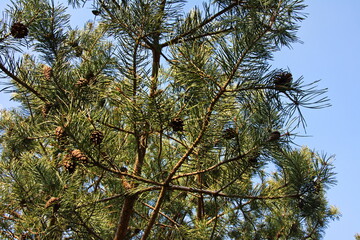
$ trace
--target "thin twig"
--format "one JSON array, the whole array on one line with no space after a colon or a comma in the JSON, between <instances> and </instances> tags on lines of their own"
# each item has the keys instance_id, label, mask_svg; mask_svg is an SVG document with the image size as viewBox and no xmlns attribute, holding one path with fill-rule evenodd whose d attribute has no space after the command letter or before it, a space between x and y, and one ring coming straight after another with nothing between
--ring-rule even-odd
<instances>
[{"instance_id":1,"label":"thin twig","mask_svg":"<svg viewBox=\"0 0 360 240\"><path fill-rule=\"evenodd\" d=\"M9 71L1 62L0 64L0 68L4 73L15 81L22 86L31 92L37 97L45 103L48 103L48 100L32 87Z\"/></svg>"}]
</instances>

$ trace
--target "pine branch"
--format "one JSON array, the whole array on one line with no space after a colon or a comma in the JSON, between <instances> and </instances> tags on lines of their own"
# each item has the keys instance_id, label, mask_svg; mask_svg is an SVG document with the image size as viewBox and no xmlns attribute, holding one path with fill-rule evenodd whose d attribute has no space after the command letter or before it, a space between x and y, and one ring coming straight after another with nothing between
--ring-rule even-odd
<instances>
[{"instance_id":1,"label":"pine branch","mask_svg":"<svg viewBox=\"0 0 360 240\"><path fill-rule=\"evenodd\" d=\"M210 167L206 169L200 170L195 172L187 173L182 174L174 176L172 179L173 180L180 178L185 177L196 175L203 173L208 172L224 164L230 163L244 158L252 154L257 151L259 150L257 149L259 148L255 147L254 148L250 150L246 153L230 159L226 160L225 160Z\"/></svg>"},{"instance_id":2,"label":"pine branch","mask_svg":"<svg viewBox=\"0 0 360 240\"><path fill-rule=\"evenodd\" d=\"M225 92L228 86L234 77L238 69L245 58L250 51L254 46L265 34L268 31L266 30L259 34L258 36L242 54L239 58L237 62L234 66L227 80L223 85L215 96L210 103L203 120L201 129L197 137L191 146L176 164L173 168L164 182L164 186L169 184L177 171L194 150L195 148L200 142L210 122L210 116L211 116L216 104ZM166 190L163 186L156 203L155 210L153 211L148 224L141 239L142 240L146 240L154 223L161 206ZM219 16L229 10L237 4L233 4L219 12L219 13L208 19L215 19L218 14ZM199 27L208 23L206 21L199 25ZM271 18L269 25L272 26L273 22Z\"/></svg>"},{"instance_id":3,"label":"pine branch","mask_svg":"<svg viewBox=\"0 0 360 240\"><path fill-rule=\"evenodd\" d=\"M119 198L124 197L127 195L129 195L129 192L124 192L126 193L116 194L116 195L104 198L98 200L93 202L80 205L76 207L76 209L91 206L89 205L94 205L100 203L106 202ZM131 194L141 194L150 191L156 190L160 190L162 188L159 186L152 186L154 187L150 187L139 189L133 190Z\"/></svg>"},{"instance_id":4,"label":"pine branch","mask_svg":"<svg viewBox=\"0 0 360 240\"><path fill-rule=\"evenodd\" d=\"M98 239L114 236L115 240L136 238L144 240L150 238L175 239L188 236L214 239L218 237L248 239L274 237L314 237L320 234L332 213L322 211L326 209L325 188L334 183L331 164L318 159L309 152L293 150L288 132L281 135L292 115L302 107L317 108L328 104L314 85L303 85L300 78L294 82L291 73L289 86L279 87L281 71L271 71L267 61L275 50L296 40L297 22L304 6L297 0L268 2L232 0L205 3L203 13L197 7L185 17L183 11L185 0L170 0L142 1L94 0L94 19L83 30L67 30L63 8L50 4L23 1L9 12L13 21L24 22L30 30L30 38L24 41L0 40L5 47L19 51L27 40L36 45L34 57L26 61L21 76L11 61L14 57L3 58L0 67L3 77L13 78L10 83L21 92L14 97L23 103L19 112L1 114L0 127L3 131L0 167L4 170L4 194L11 188L13 194L5 197L3 207L21 212L21 220L6 212L3 222L11 235L0 233L4 238L44 237L46 233L67 238L87 237ZM43 208L46 195L63 198L60 211L53 209L53 213L34 210ZM36 60L39 52L50 59L56 56L50 72L43 70ZM40 110L33 102L45 102L42 113L59 101L45 119L37 115ZM280 137L273 141L267 140L269 130L277 132ZM77 76L87 81L79 88L73 88ZM298 212L289 219L283 218L283 208L287 214L293 211ZM276 165L274 174L264 167L269 163ZM299 232L291 233L292 223L298 223ZM30 25L26 24L35 13L37 21ZM163 58L169 63L163 70L160 64ZM66 211L72 200L75 204L73 211ZM10 27L3 23L4 36ZM181 128L174 128L173 122L180 122ZM68 0L75 5L83 0ZM60 224L72 227L63 230ZM87 75L95 76L88 82ZM38 18L46 10L46 16ZM67 40L57 41L67 36ZM303 117L300 112L295 117Z\"/></svg>"},{"instance_id":5,"label":"pine branch","mask_svg":"<svg viewBox=\"0 0 360 240\"><path fill-rule=\"evenodd\" d=\"M302 240L306 240L313 237L313 236L317 230L317 228L319 225L320 224L318 220L315 225L307 235L302 238Z\"/></svg>"},{"instance_id":6,"label":"pine branch","mask_svg":"<svg viewBox=\"0 0 360 240\"><path fill-rule=\"evenodd\" d=\"M108 123L102 122L104 121L97 120L95 121L101 124L103 124L103 125L116 130L122 132L129 134L134 135L134 132L129 131L116 126L112 125Z\"/></svg>"},{"instance_id":7,"label":"pine branch","mask_svg":"<svg viewBox=\"0 0 360 240\"><path fill-rule=\"evenodd\" d=\"M103 238L102 238L90 227L88 225L83 219L80 214L76 211L74 211L76 215L80 221L82 226L88 231L88 233L92 234L96 239L103 240Z\"/></svg>"},{"instance_id":8,"label":"pine branch","mask_svg":"<svg viewBox=\"0 0 360 240\"><path fill-rule=\"evenodd\" d=\"M111 18L113 22L115 22L119 24L134 41L142 40L147 44L143 45L143 44L140 45L148 49L151 49L152 45L152 43L147 40L146 35L142 35L138 33L135 37L133 34L137 32L133 31L135 30L129 26L122 21L120 21L117 17L112 14L111 10L108 8L103 0L99 0L99 2L101 6ZM122 7L118 5L117 6L119 10Z\"/></svg>"},{"instance_id":9,"label":"pine branch","mask_svg":"<svg viewBox=\"0 0 360 240\"><path fill-rule=\"evenodd\" d=\"M49 103L49 102L45 97L32 87L29 85L24 81L19 78L12 73L0 62L0 68L5 74L11 78L16 82L25 88L29 91L31 92L42 101L45 103Z\"/></svg>"},{"instance_id":10,"label":"pine branch","mask_svg":"<svg viewBox=\"0 0 360 240\"><path fill-rule=\"evenodd\" d=\"M297 198L301 196L300 194L276 195L278 196L263 196L259 195L259 196L246 195L226 194L219 192L219 190L214 191L208 190L200 189L189 187L174 185L170 185L166 188L173 190L178 190L187 192L200 193L207 195L213 196L217 196L229 198L246 199L267 200L273 200L287 198Z\"/></svg>"},{"instance_id":11,"label":"pine branch","mask_svg":"<svg viewBox=\"0 0 360 240\"><path fill-rule=\"evenodd\" d=\"M210 238L210 240L212 240L214 236L218 221L217 214L218 210L217 197L218 196L214 196L214 201L216 206L215 209L216 207L215 212L216 216L215 217L215 222L213 227L212 230Z\"/></svg>"},{"instance_id":12,"label":"pine branch","mask_svg":"<svg viewBox=\"0 0 360 240\"><path fill-rule=\"evenodd\" d=\"M218 17L227 12L233 8L238 4L236 3L232 3L227 7L218 12L212 16L204 20L204 21L194 28L191 29L184 33L179 35L172 39L162 44L161 43L161 48L176 44L182 41L189 35L193 34L195 32L199 29L211 22Z\"/></svg>"},{"instance_id":13,"label":"pine branch","mask_svg":"<svg viewBox=\"0 0 360 240\"><path fill-rule=\"evenodd\" d=\"M11 231L4 230L0 230L0 235L7 237L9 239L20 239L20 237L15 236L15 234Z\"/></svg>"},{"instance_id":14,"label":"pine branch","mask_svg":"<svg viewBox=\"0 0 360 240\"><path fill-rule=\"evenodd\" d=\"M181 40L181 42L184 42L193 41L197 39L200 39L205 37L214 36L226 33L230 33L230 32L235 29L233 27L229 27L229 28L217 31L211 32L206 33L202 34L187 38Z\"/></svg>"},{"instance_id":15,"label":"pine branch","mask_svg":"<svg viewBox=\"0 0 360 240\"><path fill-rule=\"evenodd\" d=\"M166 191L166 187L163 186L161 189L160 193L155 206L152 213L151 214L150 218L142 236L141 240L146 240L148 237L153 226L160 211L160 208L162 204L163 200L165 196Z\"/></svg>"},{"instance_id":16,"label":"pine branch","mask_svg":"<svg viewBox=\"0 0 360 240\"><path fill-rule=\"evenodd\" d=\"M125 239L125 238L128 228L130 220L134 212L134 208L137 198L138 200L138 195L130 195L132 196L127 196L124 200L124 201L120 215L119 221L115 235L114 240L121 240Z\"/></svg>"},{"instance_id":17,"label":"pine branch","mask_svg":"<svg viewBox=\"0 0 360 240\"><path fill-rule=\"evenodd\" d=\"M243 204L239 204L241 205L232 208L228 211L225 211L217 215L206 222L207 225L210 224L217 219L218 219L223 216L227 214L228 214L228 212L240 209L246 205L250 204L253 201L257 199L251 199L249 200L245 203Z\"/></svg>"},{"instance_id":18,"label":"pine branch","mask_svg":"<svg viewBox=\"0 0 360 240\"><path fill-rule=\"evenodd\" d=\"M161 212L158 213L163 216L167 219L172 223L177 226L180 227L181 225L174 220L172 219L167 215ZM154 207L149 205L149 204L142 202L142 204L152 209L153 210L156 208Z\"/></svg>"}]
</instances>

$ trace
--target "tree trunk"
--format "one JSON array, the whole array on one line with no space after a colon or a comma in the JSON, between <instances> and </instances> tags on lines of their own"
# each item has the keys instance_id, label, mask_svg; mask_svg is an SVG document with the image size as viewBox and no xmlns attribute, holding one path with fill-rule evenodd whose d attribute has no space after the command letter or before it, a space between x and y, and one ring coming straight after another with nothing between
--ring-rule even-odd
<instances>
[{"instance_id":1,"label":"tree trunk","mask_svg":"<svg viewBox=\"0 0 360 240\"><path fill-rule=\"evenodd\" d=\"M124 240L126 235L128 232L129 225L132 215L134 211L134 207L137 200L138 196L137 194L133 194L131 195L125 196L124 202L122 208L119 221L114 239L115 240ZM141 171L145 156L147 144L147 135L141 135L137 140L137 151L138 153L137 158L134 165L134 170L133 174L139 176L141 173ZM136 188L138 184L133 184L132 183L131 188Z\"/></svg>"},{"instance_id":2,"label":"tree trunk","mask_svg":"<svg viewBox=\"0 0 360 240\"><path fill-rule=\"evenodd\" d=\"M124 201L123 206L121 213L119 222L116 233L114 239L115 240L124 240L127 233L130 220L134 210L133 210L137 199L137 195L130 195L132 196L127 196Z\"/></svg>"}]
</instances>

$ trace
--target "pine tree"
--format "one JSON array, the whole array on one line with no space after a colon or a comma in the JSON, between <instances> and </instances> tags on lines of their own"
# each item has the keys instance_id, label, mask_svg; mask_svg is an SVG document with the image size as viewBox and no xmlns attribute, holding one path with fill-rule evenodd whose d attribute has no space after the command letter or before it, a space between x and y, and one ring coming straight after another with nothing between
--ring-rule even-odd
<instances>
[{"instance_id":1,"label":"pine tree","mask_svg":"<svg viewBox=\"0 0 360 240\"><path fill-rule=\"evenodd\" d=\"M326 89L317 89L316 82L308 84L299 76L294 76L289 69L272 69L269 62L274 52L297 41L298 22L304 19L304 7L303 0L213 0L185 13L183 0L93 0L93 10L81 0L69 0L69 6L59 5L47 0L14 0L1 21L0 50L0 75L7 80L8 90L21 107L11 110L2 110L0 122L1 135L0 188L0 233L2 239L269 239L320 239L329 221L339 217L337 209L329 205L326 199L326 190L335 183L332 158L304 147L299 149L294 143L297 129L306 127L301 108L321 108L329 105L325 95ZM83 28L71 28L66 11L67 7L86 7L93 20L87 22Z\"/></svg>"}]
</instances>

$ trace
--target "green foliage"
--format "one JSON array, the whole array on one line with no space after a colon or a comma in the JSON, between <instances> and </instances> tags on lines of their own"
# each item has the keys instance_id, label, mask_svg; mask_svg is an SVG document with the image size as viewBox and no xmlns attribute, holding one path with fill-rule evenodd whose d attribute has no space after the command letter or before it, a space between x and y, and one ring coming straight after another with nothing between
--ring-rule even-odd
<instances>
[{"instance_id":1,"label":"green foliage","mask_svg":"<svg viewBox=\"0 0 360 240\"><path fill-rule=\"evenodd\" d=\"M301 77L295 78L289 70L273 69L269 65L273 52L298 40L296 36L297 23L304 19L302 0L253 0L241 1L219 0L204 4L202 9L195 7L188 13L183 12L185 1L176 0L168 1L93 1L96 19L87 22L82 29L71 28L65 5L56 6L53 1L33 1L15 0L7 11L7 19L1 19L0 48L0 76L7 80L7 89L20 107L13 110L2 110L0 115L1 147L0 176L0 234L3 239L251 239L320 239L329 222L341 216L336 208L329 205L326 199L326 190L335 183L332 158L305 147L299 149L294 146L296 128L306 125L300 108L320 108L328 106L325 89L317 89L314 83L305 83ZM23 38L11 36L12 23L22 23L30 32ZM70 6L87 8L86 1L69 1Z\"/></svg>"}]
</instances>

